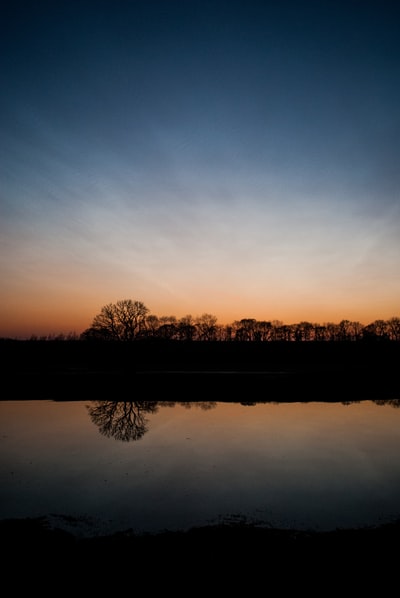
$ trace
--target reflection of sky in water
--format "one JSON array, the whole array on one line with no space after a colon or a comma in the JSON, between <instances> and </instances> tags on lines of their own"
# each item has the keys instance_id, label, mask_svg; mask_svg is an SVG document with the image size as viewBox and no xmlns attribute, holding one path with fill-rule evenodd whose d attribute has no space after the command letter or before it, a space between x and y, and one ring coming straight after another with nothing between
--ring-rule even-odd
<instances>
[{"instance_id":1,"label":"reflection of sky in water","mask_svg":"<svg viewBox=\"0 0 400 598\"><path fill-rule=\"evenodd\" d=\"M232 403L214 403L206 410L199 404L152 405L149 412L140 404L98 402L0 401L1 452L0 457L0 518L61 514L99 519L103 531L131 528L141 532L183 528L215 522L233 516L280 526L311 527L321 529L375 524L397 516L400 503L400 409L367 401L348 405L327 403L259 404L248 406ZM146 425L138 440L119 440L113 435L115 422L120 432L125 419Z\"/></svg>"}]
</instances>

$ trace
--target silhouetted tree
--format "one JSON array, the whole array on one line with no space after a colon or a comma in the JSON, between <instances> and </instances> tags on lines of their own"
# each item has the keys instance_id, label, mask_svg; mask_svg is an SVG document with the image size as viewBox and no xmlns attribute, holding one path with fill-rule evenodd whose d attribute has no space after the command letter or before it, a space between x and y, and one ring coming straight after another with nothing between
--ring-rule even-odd
<instances>
[{"instance_id":1,"label":"silhouetted tree","mask_svg":"<svg viewBox=\"0 0 400 598\"><path fill-rule=\"evenodd\" d=\"M146 317L146 325L145 336L149 338L155 338L157 335L157 331L160 325L160 321L159 317L153 314L151 314Z\"/></svg>"},{"instance_id":2,"label":"silhouetted tree","mask_svg":"<svg viewBox=\"0 0 400 598\"><path fill-rule=\"evenodd\" d=\"M257 323L256 319L252 318L246 318L234 323L236 330L236 340L241 341L254 341L256 338Z\"/></svg>"},{"instance_id":3,"label":"silhouetted tree","mask_svg":"<svg viewBox=\"0 0 400 598\"><path fill-rule=\"evenodd\" d=\"M132 341L141 335L146 330L146 317L149 310L142 302L125 299L102 307L101 312L93 318L92 326L83 333L83 337L91 339Z\"/></svg>"},{"instance_id":4,"label":"silhouetted tree","mask_svg":"<svg viewBox=\"0 0 400 598\"><path fill-rule=\"evenodd\" d=\"M171 323L165 323L160 326L157 331L157 338L159 338L167 340L174 340L178 338L178 330L176 325Z\"/></svg>"},{"instance_id":5,"label":"silhouetted tree","mask_svg":"<svg viewBox=\"0 0 400 598\"><path fill-rule=\"evenodd\" d=\"M328 340L328 336L327 329L325 325L322 325L316 324L314 328L314 340L317 341L324 341Z\"/></svg>"},{"instance_id":6,"label":"silhouetted tree","mask_svg":"<svg viewBox=\"0 0 400 598\"><path fill-rule=\"evenodd\" d=\"M178 328L178 336L180 340L191 341L195 338L196 330L195 324L193 319L191 315L187 315L179 320L177 328Z\"/></svg>"},{"instance_id":7,"label":"silhouetted tree","mask_svg":"<svg viewBox=\"0 0 400 598\"><path fill-rule=\"evenodd\" d=\"M216 340L217 324L217 318L210 314L205 313L200 316L196 318L195 322L197 334L199 340Z\"/></svg>"},{"instance_id":8,"label":"silhouetted tree","mask_svg":"<svg viewBox=\"0 0 400 598\"><path fill-rule=\"evenodd\" d=\"M272 325L270 321L259 321L258 323L257 321L256 336L256 340L263 341L270 341L271 339L272 329Z\"/></svg>"},{"instance_id":9,"label":"silhouetted tree","mask_svg":"<svg viewBox=\"0 0 400 598\"><path fill-rule=\"evenodd\" d=\"M400 318L398 317L391 317L387 322L387 332L391 340L400 341Z\"/></svg>"},{"instance_id":10,"label":"silhouetted tree","mask_svg":"<svg viewBox=\"0 0 400 598\"><path fill-rule=\"evenodd\" d=\"M303 321L293 326L294 330L294 339L297 341L309 341L314 339L314 331L315 329L312 323L305 321Z\"/></svg>"}]
</instances>

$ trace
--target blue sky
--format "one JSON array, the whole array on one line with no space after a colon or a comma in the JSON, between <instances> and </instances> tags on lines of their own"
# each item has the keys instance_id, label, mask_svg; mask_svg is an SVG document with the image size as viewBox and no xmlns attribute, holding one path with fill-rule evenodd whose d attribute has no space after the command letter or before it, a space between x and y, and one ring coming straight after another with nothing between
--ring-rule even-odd
<instances>
[{"instance_id":1,"label":"blue sky","mask_svg":"<svg viewBox=\"0 0 400 598\"><path fill-rule=\"evenodd\" d=\"M349 319L366 323L399 315L400 283L400 65L399 4L395 2L141 1L17 2L6 2L1 22L0 171L0 336L84 330L104 304L127 298L143 301L153 314L182 316L212 313L222 324L246 317L291 323L306 320L319 323Z\"/></svg>"}]
</instances>

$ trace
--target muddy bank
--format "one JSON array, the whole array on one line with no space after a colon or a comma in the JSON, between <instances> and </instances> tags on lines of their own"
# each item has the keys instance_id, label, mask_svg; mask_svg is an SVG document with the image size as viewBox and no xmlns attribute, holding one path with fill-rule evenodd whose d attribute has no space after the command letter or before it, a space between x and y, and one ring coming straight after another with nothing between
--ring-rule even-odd
<instances>
[{"instance_id":1,"label":"muddy bank","mask_svg":"<svg viewBox=\"0 0 400 598\"><path fill-rule=\"evenodd\" d=\"M186 548L210 544L215 547L229 549L254 546L264 550L271 549L299 550L332 548L345 549L367 548L371 549L387 543L396 542L400 539L400 522L396 521L379 526L349 529L340 529L329 531L286 529L264 527L243 523L214 525L192 528L185 531L166 531L155 534L136 534L129 530L107 535L92 537L81 537L63 529L50 526L46 518L0 520L0 536L3 547L7 546L19 553L39 547L56 549L68 548L83 552L88 551L120 550L127 551L177 547Z\"/></svg>"}]
</instances>

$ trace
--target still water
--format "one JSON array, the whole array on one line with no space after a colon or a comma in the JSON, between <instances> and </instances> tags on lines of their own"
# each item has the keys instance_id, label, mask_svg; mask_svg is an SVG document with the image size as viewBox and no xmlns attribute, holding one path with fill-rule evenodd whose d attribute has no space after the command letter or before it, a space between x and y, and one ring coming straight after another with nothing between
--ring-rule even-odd
<instances>
[{"instance_id":1,"label":"still water","mask_svg":"<svg viewBox=\"0 0 400 598\"><path fill-rule=\"evenodd\" d=\"M0 401L0 518L47 516L56 523L80 534L93 535L128 529L138 532L155 532L229 521L244 521L274 526L325 530L383 523L400 517L400 402L308 403L259 403L199 402L177 403L155 402L69 401Z\"/></svg>"}]
</instances>

